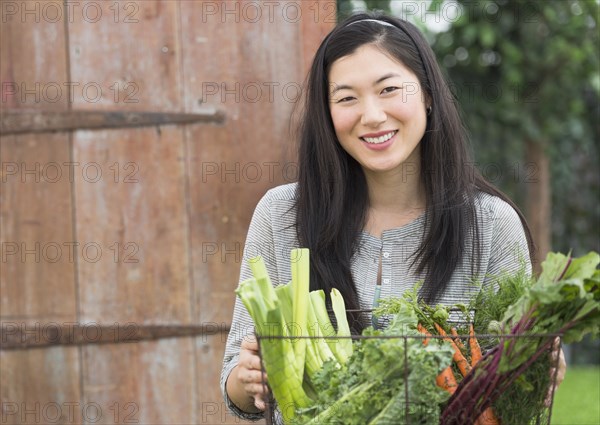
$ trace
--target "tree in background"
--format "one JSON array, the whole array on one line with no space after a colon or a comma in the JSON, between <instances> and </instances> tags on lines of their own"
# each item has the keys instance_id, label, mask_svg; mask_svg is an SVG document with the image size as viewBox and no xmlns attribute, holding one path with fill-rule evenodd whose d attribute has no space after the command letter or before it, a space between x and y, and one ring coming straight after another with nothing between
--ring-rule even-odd
<instances>
[{"instance_id":1,"label":"tree in background","mask_svg":"<svg viewBox=\"0 0 600 425\"><path fill-rule=\"evenodd\" d=\"M488 179L505 191L523 208L532 229L538 250L537 259L542 258L551 249L580 255L592 249L600 252L600 173L597 166L600 161L600 98L599 6L597 1L557 0L544 1L514 0L443 1L433 0L429 8L437 13L437 19L445 19L451 23L447 31L427 34L440 62L448 73L468 127L479 168ZM367 9L396 10L404 3L381 0L358 2L338 0L338 15L345 18L358 4ZM423 14L403 16L425 29ZM412 11L423 7L421 3L411 2Z\"/></svg>"},{"instance_id":2,"label":"tree in background","mask_svg":"<svg viewBox=\"0 0 600 425\"><path fill-rule=\"evenodd\" d=\"M550 249L565 251L572 249L578 254L599 248L599 224L600 175L598 170L600 66L598 27L598 3L594 1L473 1L457 0L462 9L449 31L436 35L433 47L455 85L455 92L466 117L481 170L492 181L511 194L524 208L539 250L537 258L542 260ZM437 2L437 8L443 8L443 2Z\"/></svg>"},{"instance_id":3,"label":"tree in background","mask_svg":"<svg viewBox=\"0 0 600 425\"><path fill-rule=\"evenodd\" d=\"M391 10L390 5L390 0L363 0L359 1L343 0L336 0L337 4L337 11L338 21L343 19L347 17L355 11L360 7L360 10L380 10L390 14Z\"/></svg>"}]
</instances>

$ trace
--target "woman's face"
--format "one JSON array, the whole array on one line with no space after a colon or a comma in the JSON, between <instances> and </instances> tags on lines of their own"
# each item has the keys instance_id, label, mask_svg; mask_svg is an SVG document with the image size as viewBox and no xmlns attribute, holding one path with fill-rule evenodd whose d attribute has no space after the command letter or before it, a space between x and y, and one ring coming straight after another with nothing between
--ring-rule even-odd
<instances>
[{"instance_id":1,"label":"woman's face","mask_svg":"<svg viewBox=\"0 0 600 425\"><path fill-rule=\"evenodd\" d=\"M418 79L406 66L387 55L373 45L369 44L361 47L352 54L336 60L331 66L329 76L330 88L329 92L330 110L337 138L344 149L359 163L367 174L374 173L418 172L420 163L420 153L419 144L424 134L427 121L425 97L422 92Z\"/></svg>"}]
</instances>

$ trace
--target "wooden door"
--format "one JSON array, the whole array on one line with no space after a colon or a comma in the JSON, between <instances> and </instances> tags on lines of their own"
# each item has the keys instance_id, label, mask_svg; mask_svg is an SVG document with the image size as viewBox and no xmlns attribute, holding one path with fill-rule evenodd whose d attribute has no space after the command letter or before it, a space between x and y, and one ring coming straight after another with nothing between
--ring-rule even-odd
<instances>
[{"instance_id":1,"label":"wooden door","mask_svg":"<svg viewBox=\"0 0 600 425\"><path fill-rule=\"evenodd\" d=\"M335 21L335 1L164 1L2 2L0 66L3 124L18 111L29 125L6 126L0 141L1 184L0 207L2 348L0 352L2 423L240 423L224 409L218 383L225 340L230 320L245 235L254 206L266 189L294 179L293 144L289 134L289 119L315 48ZM42 119L49 113L58 114L71 130L43 131L53 127ZM177 116L206 117L201 123L177 124ZM116 124L118 114L134 119L133 127ZM99 128L89 129L92 120L100 121ZM135 126L135 119L155 125Z\"/></svg>"}]
</instances>

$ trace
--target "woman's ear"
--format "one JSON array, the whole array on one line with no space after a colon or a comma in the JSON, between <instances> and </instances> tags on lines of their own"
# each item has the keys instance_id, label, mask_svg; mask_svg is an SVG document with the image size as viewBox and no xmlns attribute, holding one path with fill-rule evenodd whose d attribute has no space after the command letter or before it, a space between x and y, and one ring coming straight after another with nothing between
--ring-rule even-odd
<instances>
[{"instance_id":1,"label":"woman's ear","mask_svg":"<svg viewBox=\"0 0 600 425\"><path fill-rule=\"evenodd\" d=\"M432 97L429 93L425 93L425 103L427 108L428 108L432 107L433 101Z\"/></svg>"}]
</instances>

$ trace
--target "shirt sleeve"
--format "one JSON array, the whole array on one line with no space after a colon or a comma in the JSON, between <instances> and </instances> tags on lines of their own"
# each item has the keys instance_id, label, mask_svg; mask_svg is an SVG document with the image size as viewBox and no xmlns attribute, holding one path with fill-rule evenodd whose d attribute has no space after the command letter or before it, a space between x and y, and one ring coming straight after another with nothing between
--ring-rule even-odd
<instances>
[{"instance_id":1,"label":"shirt sleeve","mask_svg":"<svg viewBox=\"0 0 600 425\"><path fill-rule=\"evenodd\" d=\"M278 276L273 254L273 235L270 210L270 201L268 192L259 202L254 212L246 239L242 260L239 283L253 276L247 260L261 254L265 262L270 277ZM226 345L220 380L220 386L226 405L231 412L237 416L247 420L258 420L264 417L264 413L247 413L238 408L229 397L226 390L226 382L232 370L238 363L240 346L243 338L255 332L253 322L247 310L238 297L236 296L231 326Z\"/></svg>"},{"instance_id":2,"label":"shirt sleeve","mask_svg":"<svg viewBox=\"0 0 600 425\"><path fill-rule=\"evenodd\" d=\"M487 269L485 275L484 286L491 284L495 281L497 277L505 273L512 274L516 273L524 267L527 274L531 275L532 269L529 250L524 228L518 214L508 203L496 198L492 212L492 231L490 256Z\"/></svg>"}]
</instances>

